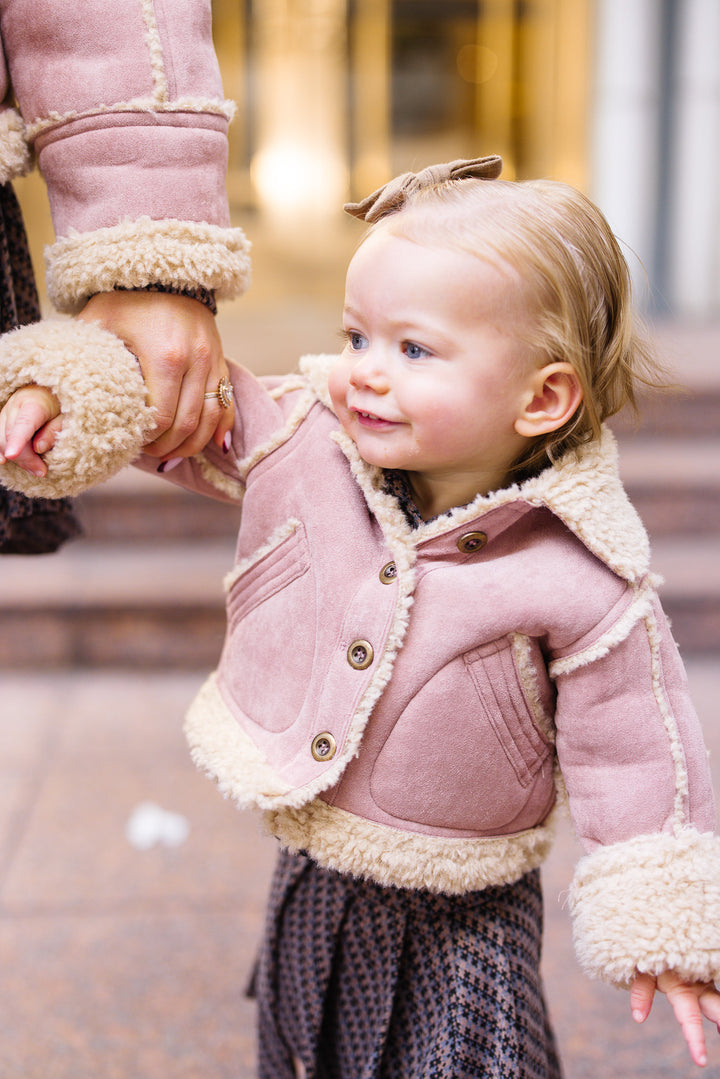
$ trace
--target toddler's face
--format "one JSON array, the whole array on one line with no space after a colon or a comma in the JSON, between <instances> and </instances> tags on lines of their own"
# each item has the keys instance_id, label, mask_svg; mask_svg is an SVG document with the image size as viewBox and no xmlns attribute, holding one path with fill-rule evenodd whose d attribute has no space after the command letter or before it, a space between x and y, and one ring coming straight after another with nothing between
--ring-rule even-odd
<instances>
[{"instance_id":1,"label":"toddler's face","mask_svg":"<svg viewBox=\"0 0 720 1079\"><path fill-rule=\"evenodd\" d=\"M408 470L415 491L429 487L452 507L503 485L510 467L527 441L515 431L514 422L531 397L530 380L539 365L522 336L531 316L527 292L519 275L509 266L503 268L456 250L418 244L381 228L369 236L354 257L348 270L344 316L345 348L329 379L333 404L343 426L368 464Z\"/></svg>"}]
</instances>

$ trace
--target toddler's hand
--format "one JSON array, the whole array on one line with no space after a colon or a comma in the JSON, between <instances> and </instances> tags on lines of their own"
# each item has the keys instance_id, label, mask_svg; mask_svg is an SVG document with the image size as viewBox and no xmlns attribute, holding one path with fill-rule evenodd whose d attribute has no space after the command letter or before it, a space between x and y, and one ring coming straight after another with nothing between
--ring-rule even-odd
<instances>
[{"instance_id":1,"label":"toddler's hand","mask_svg":"<svg viewBox=\"0 0 720 1079\"><path fill-rule=\"evenodd\" d=\"M0 412L0 464L11 460L32 474L41 477L46 475L48 469L40 457L53 447L61 426L60 405L54 395L46 388L34 385L22 388L13 394Z\"/></svg>"},{"instance_id":2,"label":"toddler's hand","mask_svg":"<svg viewBox=\"0 0 720 1079\"><path fill-rule=\"evenodd\" d=\"M703 1016L716 1024L720 1033L720 994L712 984L683 982L681 978L670 970L656 977L645 974L638 974L632 984L630 998L633 1018L638 1022L643 1022L650 1013L656 988L666 994L689 1048L692 1061L702 1068L707 1064L707 1057L703 1026Z\"/></svg>"}]
</instances>

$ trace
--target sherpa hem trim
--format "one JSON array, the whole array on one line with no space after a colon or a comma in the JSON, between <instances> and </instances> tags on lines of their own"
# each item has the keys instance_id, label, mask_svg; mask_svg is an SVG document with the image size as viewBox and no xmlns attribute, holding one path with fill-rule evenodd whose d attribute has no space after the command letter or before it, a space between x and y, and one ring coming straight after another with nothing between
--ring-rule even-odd
<instances>
[{"instance_id":1,"label":"sherpa hem trim","mask_svg":"<svg viewBox=\"0 0 720 1079\"><path fill-rule=\"evenodd\" d=\"M201 688L189 710L184 727L194 763L214 780L221 794L233 800L241 808L263 809L266 828L290 850L304 850L323 866L388 885L425 889L446 894L457 894L512 882L545 861L554 837L554 813L540 826L511 836L459 838L434 836L388 827L331 806L316 796L318 789L329 784L327 772L319 782L292 789L275 773L260 751L232 717L220 693L216 675L211 675Z\"/></svg>"},{"instance_id":2,"label":"sherpa hem trim","mask_svg":"<svg viewBox=\"0 0 720 1079\"><path fill-rule=\"evenodd\" d=\"M272 835L291 851L304 851L322 866L388 886L420 889L443 894L459 894L512 883L545 861L554 837L555 811L539 826L510 836L458 838L429 835L395 828L365 819L317 799L306 806L264 813L265 824Z\"/></svg>"}]
</instances>

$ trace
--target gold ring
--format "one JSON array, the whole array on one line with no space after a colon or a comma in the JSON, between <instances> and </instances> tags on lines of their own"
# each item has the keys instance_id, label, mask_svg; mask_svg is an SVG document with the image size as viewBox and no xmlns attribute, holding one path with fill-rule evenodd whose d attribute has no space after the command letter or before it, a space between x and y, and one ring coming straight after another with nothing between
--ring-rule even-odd
<instances>
[{"instance_id":1,"label":"gold ring","mask_svg":"<svg viewBox=\"0 0 720 1079\"><path fill-rule=\"evenodd\" d=\"M218 382L217 390L204 394L204 400L214 399L218 399L223 408L227 410L231 406L234 392L233 387L229 379L224 375Z\"/></svg>"}]
</instances>

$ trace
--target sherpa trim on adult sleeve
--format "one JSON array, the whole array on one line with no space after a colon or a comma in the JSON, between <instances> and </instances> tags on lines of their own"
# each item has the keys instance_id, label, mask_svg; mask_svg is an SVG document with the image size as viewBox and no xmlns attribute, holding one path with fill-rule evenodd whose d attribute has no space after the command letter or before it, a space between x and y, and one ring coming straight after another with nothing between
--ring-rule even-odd
<instances>
[{"instance_id":1,"label":"sherpa trim on adult sleeve","mask_svg":"<svg viewBox=\"0 0 720 1079\"><path fill-rule=\"evenodd\" d=\"M0 337L0 405L4 405L14 391L32 383L49 388L60 401L63 425L54 447L43 456L49 472L43 477L34 476L10 461L0 466L0 482L6 487L34 497L57 498L78 493L116 473L137 455L153 425L153 409L147 405L145 386L137 361L117 337L95 325L67 320L48 320L18 329Z\"/></svg>"},{"instance_id":2,"label":"sherpa trim on adult sleeve","mask_svg":"<svg viewBox=\"0 0 720 1079\"><path fill-rule=\"evenodd\" d=\"M645 835L592 852L578 862L570 893L574 938L577 958L588 975L627 988L637 973L659 974L670 969L688 981L711 982L720 978L720 837L688 828L676 834Z\"/></svg>"},{"instance_id":3,"label":"sherpa trim on adult sleeve","mask_svg":"<svg viewBox=\"0 0 720 1079\"><path fill-rule=\"evenodd\" d=\"M94 293L111 291L116 287L133 289L155 284L184 288L200 286L212 291L219 300L237 297L245 291L250 282L250 245L241 229L177 220L153 220L147 216L85 233L72 230L45 250L48 296L59 311L75 314Z\"/></svg>"}]
</instances>

